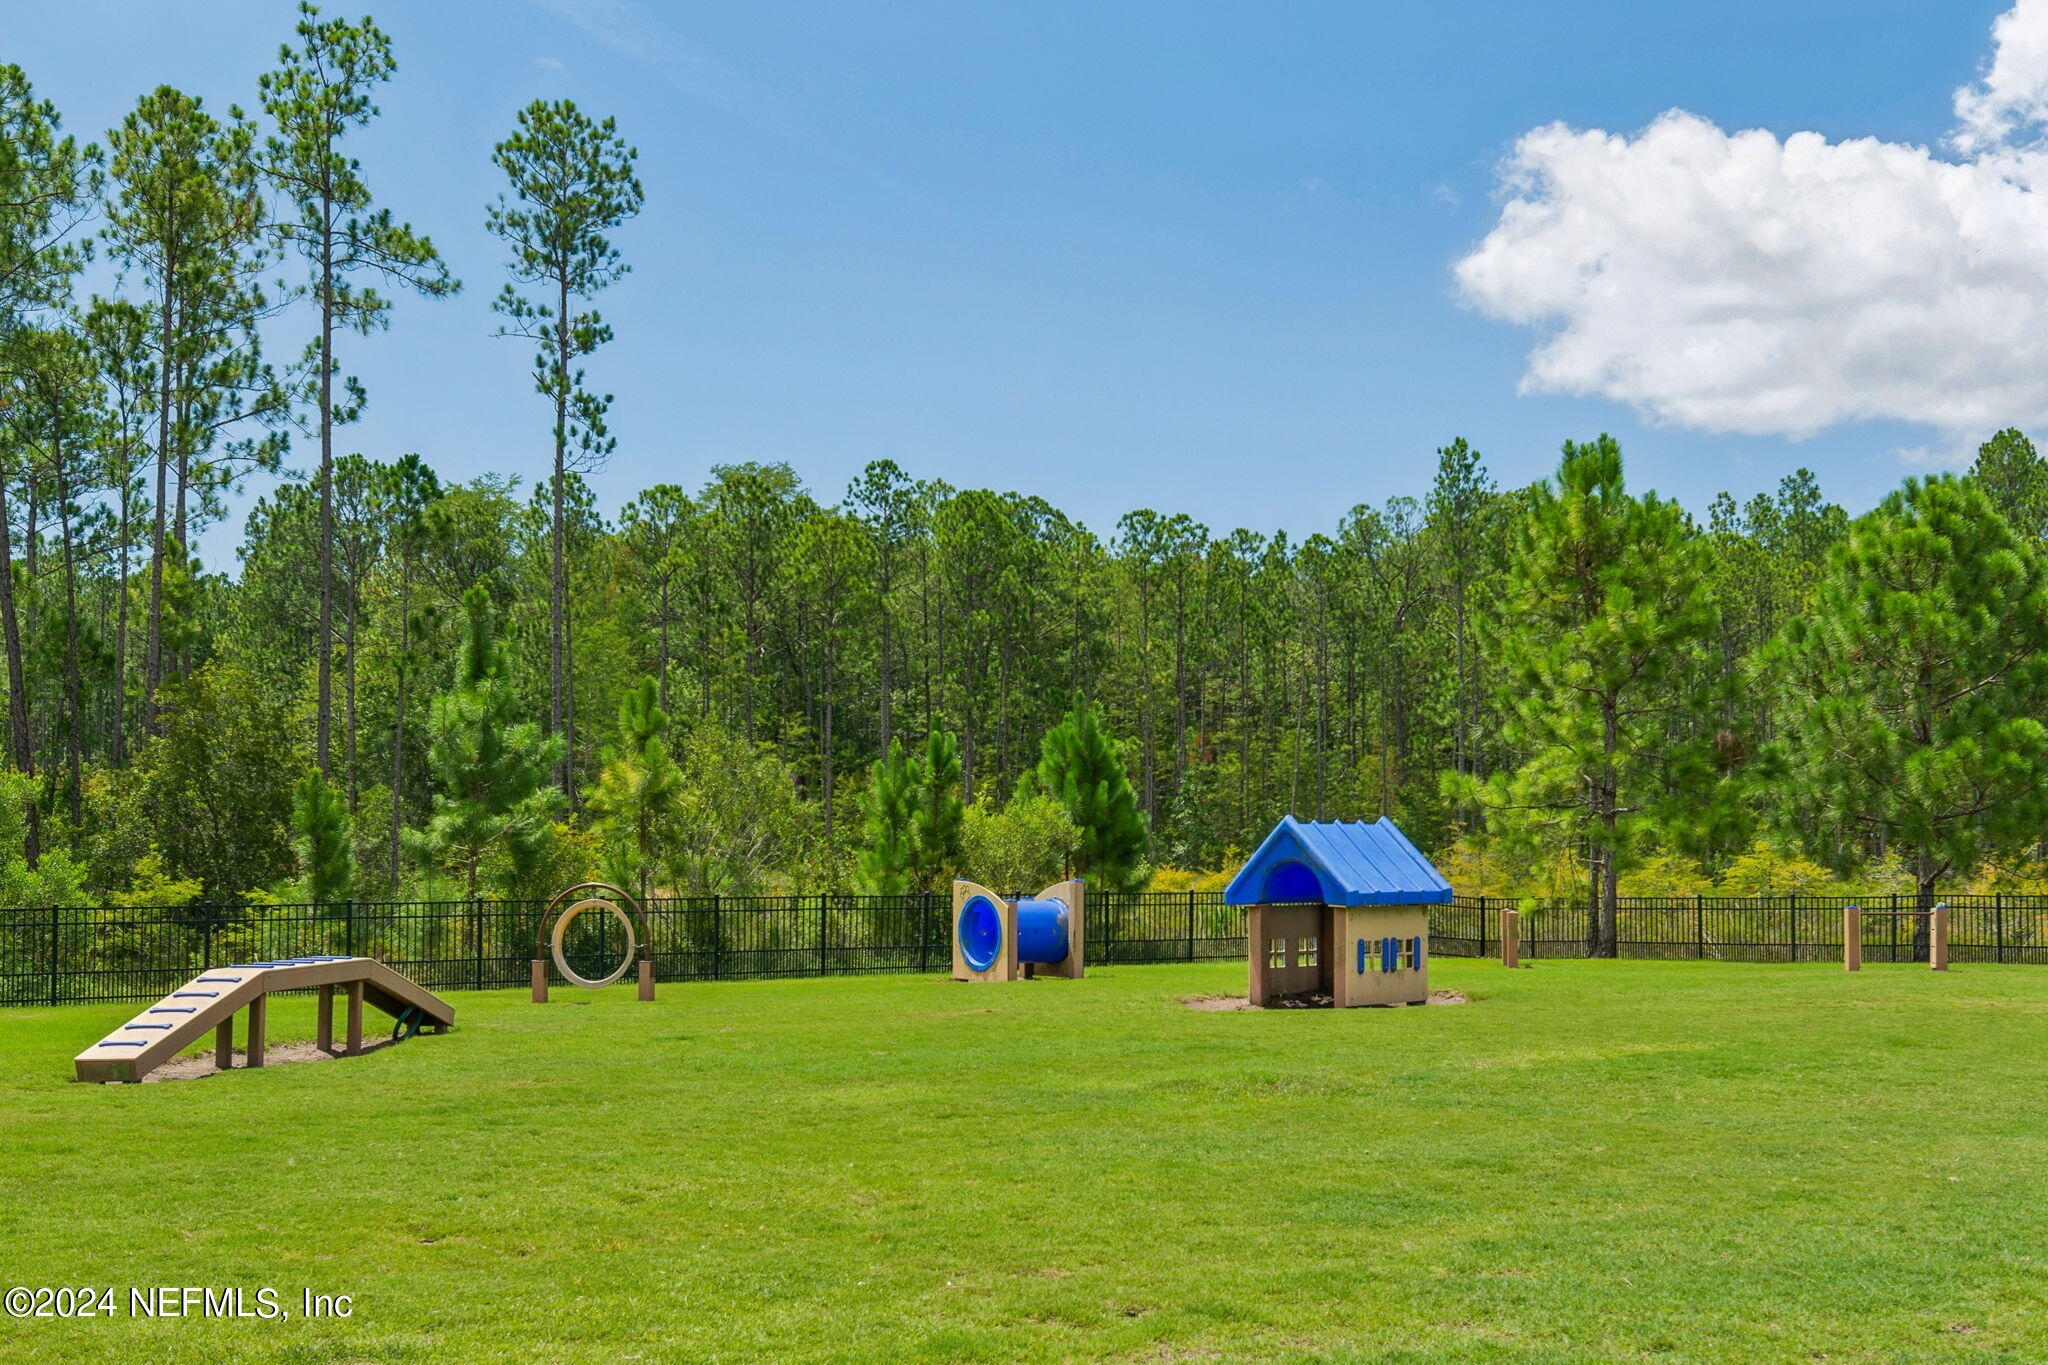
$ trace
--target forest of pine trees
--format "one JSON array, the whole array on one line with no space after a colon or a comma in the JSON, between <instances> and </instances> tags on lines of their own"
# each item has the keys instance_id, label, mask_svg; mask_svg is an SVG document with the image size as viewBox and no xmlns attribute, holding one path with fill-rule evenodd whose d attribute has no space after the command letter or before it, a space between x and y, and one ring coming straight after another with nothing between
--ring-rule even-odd
<instances>
[{"instance_id":1,"label":"forest of pine trees","mask_svg":"<svg viewBox=\"0 0 2048 1365\"><path fill-rule=\"evenodd\" d=\"M628 281L607 233L641 207L630 142L612 123L557 100L508 118L503 198L478 208L508 256L464 269L498 287L504 334L533 346L534 438L527 475L444 482L429 450L380 460L348 452L347 428L365 401L348 356L463 284L346 150L396 66L384 34L309 7L246 115L161 87L95 140L71 134L19 69L0 65L0 638L6 653L0 904L411 895L550 888L603 870L651 890L911 889L974 859L1022 882L1047 865L1089 864L1113 882L1185 885L1241 856L1278 817L1394 818L1468 890L1576 892L1606 906L1630 890L1800 889L1859 874L1930 892L1949 877L2030 877L2047 770L2048 648L2040 543L2048 528L2048 472L2019 431L1992 437L1967 478L1915 482L1853 521L1803 470L1744 504L1722 496L1700 518L1629 485L1611 440L1566 444L1555 478L1504 491L1464 440L1417 457L1414 495L1332 512L1328 531L1297 539L1140 508L1098 534L1038 497L951 486L878 461L845 489L811 487L787 465L720 464L692 486L655 485L606 517L584 478L615 449L581 362L612 338L590 301ZM246 480L264 479L233 564L199 562L187 549ZM89 254L119 282L106 296L81 285ZM1072 779L1119 766L1129 790ZM261 341L293 333L304 349L273 357Z\"/></svg>"}]
</instances>

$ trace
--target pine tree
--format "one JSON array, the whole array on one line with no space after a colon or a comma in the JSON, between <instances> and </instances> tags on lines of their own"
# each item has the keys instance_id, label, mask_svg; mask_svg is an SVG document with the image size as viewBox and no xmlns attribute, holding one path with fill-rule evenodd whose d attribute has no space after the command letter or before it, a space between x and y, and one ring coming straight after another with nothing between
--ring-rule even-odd
<instances>
[{"instance_id":1,"label":"pine tree","mask_svg":"<svg viewBox=\"0 0 2048 1365\"><path fill-rule=\"evenodd\" d=\"M660 865L664 831L678 811L682 797L682 774L667 746L668 717L658 704L655 679L644 676L620 701L617 741L605 750L606 763L588 806L600 839L605 876L616 885L633 889L644 900L649 895L651 878Z\"/></svg>"},{"instance_id":2,"label":"pine tree","mask_svg":"<svg viewBox=\"0 0 2048 1365\"><path fill-rule=\"evenodd\" d=\"M15 345L35 317L64 304L85 253L74 232L91 211L99 188L97 150L63 134L55 105L38 98L19 66L0 63L0 371L18 373L27 368ZM32 775L34 766L21 633L17 624L14 565L7 527L9 513L0 503L0 618L4 618L9 763L16 771ZM23 846L28 867L35 868L40 854L40 817L31 805ZM32 534L26 548L32 577L34 550ZM13 475L0 469L0 480Z\"/></svg>"},{"instance_id":3,"label":"pine tree","mask_svg":"<svg viewBox=\"0 0 2048 1365\"><path fill-rule=\"evenodd\" d=\"M918 807L918 764L902 750L900 739L891 739L886 756L874 765L870 784L862 799L862 848L858 857L857 881L863 893L879 895L901 894L910 890L916 859L916 819Z\"/></svg>"},{"instance_id":4,"label":"pine tree","mask_svg":"<svg viewBox=\"0 0 2048 1365\"><path fill-rule=\"evenodd\" d=\"M560 782L574 802L575 725L566 605L565 478L570 470L588 471L602 465L616 445L605 424L612 396L589 391L577 362L613 336L610 328L586 301L628 273L619 251L605 235L640 211L644 192L632 169L638 153L619 137L613 119L594 120L569 101L536 101L520 112L515 134L494 149L493 162L508 175L513 200L501 196L487 211L487 229L511 245L511 278L492 306L509 320L498 334L536 342L533 375L536 391L552 405L550 732L566 739ZM538 299L520 294L514 284L538 287Z\"/></svg>"},{"instance_id":5,"label":"pine tree","mask_svg":"<svg viewBox=\"0 0 2048 1365\"><path fill-rule=\"evenodd\" d=\"M1581 848L1594 908L1587 947L1596 956L1615 955L1618 875L1651 839L1677 837L1710 824L1731 791L1716 765L1710 729L1718 672L1704 652L1718 629L1704 541L1695 535L1682 509L1651 494L1636 498L1625 490L1619 445L1606 435L1591 443L1566 442L1556 478L1533 487L1517 524L1506 583L1481 626L1501 670L1502 744L1524 758L1520 767L1482 783L1448 774L1445 786L1451 797L1484 803L1491 833L1524 848Z\"/></svg>"},{"instance_id":6,"label":"pine tree","mask_svg":"<svg viewBox=\"0 0 2048 1365\"><path fill-rule=\"evenodd\" d=\"M958 870L961 834L965 808L960 789L962 771L957 742L951 732L935 727L929 732L923 759L913 767L914 792L912 888L929 891L940 890L948 875Z\"/></svg>"},{"instance_id":7,"label":"pine tree","mask_svg":"<svg viewBox=\"0 0 2048 1365\"><path fill-rule=\"evenodd\" d=\"M487 589L477 584L463 595L466 624L452 687L433 701L428 720L428 766L437 783L431 816L422 829L407 832L407 846L421 863L463 878L468 897L475 898L482 862L495 850L503 850L512 879L529 872L564 798L547 779L561 755L562 739L543 735L537 723L515 721L521 705L511 681L509 664L496 637L493 606Z\"/></svg>"},{"instance_id":8,"label":"pine tree","mask_svg":"<svg viewBox=\"0 0 2048 1365\"><path fill-rule=\"evenodd\" d=\"M1977 480L1946 477L1910 481L1857 523L1829 558L1809 612L1790 620L1768 656L1782 691L1782 742L1773 752L1786 766L1779 806L1818 851L1836 859L1882 846L1902 850L1910 861L1922 906L1931 905L1939 879L1985 858L2036 843L2048 814L2048 788L2040 769L2048 734L2039 717L2048 714L2048 564L1998 513Z\"/></svg>"},{"instance_id":9,"label":"pine tree","mask_svg":"<svg viewBox=\"0 0 2048 1365\"><path fill-rule=\"evenodd\" d=\"M329 905L349 899L355 880L352 822L342 792L329 785L317 767L308 770L295 786L292 820L299 871L308 901L316 905Z\"/></svg>"},{"instance_id":10,"label":"pine tree","mask_svg":"<svg viewBox=\"0 0 2048 1365\"><path fill-rule=\"evenodd\" d=\"M1040 760L1030 782L1060 801L1079 834L1073 869L1078 876L1103 889L1123 889L1142 879L1150 834L1127 773L1119 746L1107 735L1097 706L1077 698L1071 711L1042 738Z\"/></svg>"},{"instance_id":11,"label":"pine tree","mask_svg":"<svg viewBox=\"0 0 2048 1365\"><path fill-rule=\"evenodd\" d=\"M2048 460L2044 460L2028 437L2018 429L2010 428L2000 431L1980 446L1970 473L2015 531L2034 542L2048 536Z\"/></svg>"},{"instance_id":12,"label":"pine tree","mask_svg":"<svg viewBox=\"0 0 2048 1365\"><path fill-rule=\"evenodd\" d=\"M429 296L453 294L459 288L429 240L377 209L356 161L340 150L341 138L378 115L370 92L396 72L389 38L370 21L321 20L317 6L301 0L296 34L303 46L279 48L279 68L258 78L261 105L277 125L260 158L264 177L280 191L291 212L275 225L279 237L306 258L310 275L304 289L318 312L318 330L306 356L315 376L320 464L319 605L320 637L316 651L316 763L326 772L329 762L333 625L334 427L360 416L365 398L360 383L348 376L337 402L335 340L337 326L363 336L388 325L389 299L352 283L350 276L366 271Z\"/></svg>"}]
</instances>

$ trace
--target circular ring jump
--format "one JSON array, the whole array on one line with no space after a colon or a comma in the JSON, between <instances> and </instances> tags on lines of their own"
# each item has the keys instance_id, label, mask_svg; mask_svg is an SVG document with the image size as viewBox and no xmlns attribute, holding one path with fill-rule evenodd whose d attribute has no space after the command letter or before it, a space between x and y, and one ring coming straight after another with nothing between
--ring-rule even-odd
<instances>
[{"instance_id":1,"label":"circular ring jump","mask_svg":"<svg viewBox=\"0 0 2048 1365\"><path fill-rule=\"evenodd\" d=\"M600 881L584 881L568 887L551 899L537 926L532 964L532 1002L547 1003L549 961L566 980L578 986L597 989L617 982L638 964L638 994L641 1002L655 999L651 928L644 910L637 899L618 886ZM617 918L626 933L626 949L616 969L601 978L586 977L570 966L564 947L567 926L581 914L600 908ZM563 909L564 903L584 891L602 894L586 897Z\"/></svg>"},{"instance_id":2,"label":"circular ring jump","mask_svg":"<svg viewBox=\"0 0 2048 1365\"><path fill-rule=\"evenodd\" d=\"M620 980L633 965L638 948L632 921L620 907L612 902L599 899L584 899L572 905L556 919L551 941L552 959L557 970L573 984L593 989L611 985ZM610 973L601 978L586 978L570 966L564 950L564 939L570 923L589 910L603 910L615 917L623 928L626 936L626 949L620 960Z\"/></svg>"}]
</instances>

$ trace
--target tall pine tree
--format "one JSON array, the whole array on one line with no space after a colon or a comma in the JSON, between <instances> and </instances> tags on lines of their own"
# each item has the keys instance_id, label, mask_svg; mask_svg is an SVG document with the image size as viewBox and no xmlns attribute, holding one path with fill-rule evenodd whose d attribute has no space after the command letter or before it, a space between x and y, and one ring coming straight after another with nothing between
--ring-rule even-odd
<instances>
[{"instance_id":1,"label":"tall pine tree","mask_svg":"<svg viewBox=\"0 0 2048 1365\"><path fill-rule=\"evenodd\" d=\"M935 726L929 733L922 760L915 765L914 791L912 890L939 891L949 873L957 871L965 806L961 793L962 768L957 742L950 732Z\"/></svg>"},{"instance_id":2,"label":"tall pine tree","mask_svg":"<svg viewBox=\"0 0 2048 1365\"><path fill-rule=\"evenodd\" d=\"M1040 760L1030 779L1040 790L1060 801L1078 832L1074 869L1077 875L1102 889L1124 889L1143 879L1150 832L1126 770L1119 746L1107 735L1097 706L1077 698L1071 712L1042 738Z\"/></svg>"},{"instance_id":3,"label":"tall pine tree","mask_svg":"<svg viewBox=\"0 0 2048 1365\"><path fill-rule=\"evenodd\" d=\"M565 478L572 468L584 472L602 465L616 445L605 424L612 396L588 390L579 361L613 336L610 328L586 302L629 272L607 234L640 211L644 192L632 169L638 152L619 137L613 119L594 120L569 100L536 101L520 112L516 132L493 151L493 161L510 180L511 199L501 196L487 211L487 229L511 246L510 282L492 305L509 320L498 333L535 342L534 387L552 406L550 665L550 732L566 739L558 780L575 802L574 701L566 611Z\"/></svg>"},{"instance_id":4,"label":"tall pine tree","mask_svg":"<svg viewBox=\"0 0 2048 1365\"><path fill-rule=\"evenodd\" d=\"M317 767L309 770L295 786L292 820L299 871L307 899L315 905L324 906L347 900L353 888L355 875L352 823L343 794L328 783Z\"/></svg>"},{"instance_id":5,"label":"tall pine tree","mask_svg":"<svg viewBox=\"0 0 2048 1365\"><path fill-rule=\"evenodd\" d=\"M494 612L488 591L479 584L464 593L465 628L452 688L435 699L430 710L428 766L436 781L431 815L423 828L407 832L407 845L421 864L463 879L468 897L476 897L483 861L494 852L503 852L509 880L530 871L563 798L548 778L561 753L562 739L544 735L537 724L515 719L521 708L495 628Z\"/></svg>"},{"instance_id":6,"label":"tall pine tree","mask_svg":"<svg viewBox=\"0 0 2048 1365\"><path fill-rule=\"evenodd\" d=\"M319 446L319 638L315 652L317 684L315 761L324 773L328 770L331 728L335 517L333 427L352 421L362 412L364 393L357 379L345 377L337 400L336 329L367 335L388 325L389 301L373 288L356 286L351 277L365 272L433 297L460 289L429 240L374 204L357 162L340 149L343 137L378 115L370 93L396 71L389 38L370 21L322 20L315 4L300 0L297 47L280 47L277 69L259 77L259 99L277 129L264 143L261 168L290 211L273 228L285 244L305 257L309 272L303 292L314 303L319 325L305 357L314 374Z\"/></svg>"},{"instance_id":7,"label":"tall pine tree","mask_svg":"<svg viewBox=\"0 0 2048 1365\"><path fill-rule=\"evenodd\" d=\"M874 765L870 783L862 800L861 848L856 866L859 889L867 894L890 895L909 892L916 861L915 825L918 801L917 764L903 751L900 739L891 739L885 757Z\"/></svg>"},{"instance_id":8,"label":"tall pine tree","mask_svg":"<svg viewBox=\"0 0 2048 1365\"><path fill-rule=\"evenodd\" d=\"M1782 744L1776 751L1787 777L1778 802L1787 820L1833 861L1886 847L1902 851L1910 864L1922 906L1930 905L1940 879L1986 856L2037 843L2048 817L2048 789L2041 766L2048 740L2048 571L2038 550L2014 532L1976 481L1942 477L1909 482L1856 524L1830 557L1809 611L1788 622L1769 657L1781 690Z\"/></svg>"},{"instance_id":9,"label":"tall pine tree","mask_svg":"<svg viewBox=\"0 0 2048 1365\"><path fill-rule=\"evenodd\" d=\"M1582 848L1592 906L1588 948L1596 956L1615 956L1618 875L1651 839L1679 837L1721 808L1711 797L1726 796L1709 729L1717 677L1705 652L1716 631L1716 608L1708 588L1706 548L1677 504L1626 492L1619 444L1606 435L1591 443L1566 442L1556 477L1532 488L1516 529L1506 581L1482 628L1501 669L1502 743L1522 764L1483 783L1451 774L1446 783L1452 797L1483 802L1492 833L1531 849Z\"/></svg>"},{"instance_id":10,"label":"tall pine tree","mask_svg":"<svg viewBox=\"0 0 2048 1365\"><path fill-rule=\"evenodd\" d=\"M674 819L682 799L682 774L667 745L668 716L658 705L656 680L645 676L621 698L616 742L606 750L606 763L588 806L598 833L605 875L616 885L633 889L643 900L650 894L652 879L661 865L667 825Z\"/></svg>"}]
</instances>

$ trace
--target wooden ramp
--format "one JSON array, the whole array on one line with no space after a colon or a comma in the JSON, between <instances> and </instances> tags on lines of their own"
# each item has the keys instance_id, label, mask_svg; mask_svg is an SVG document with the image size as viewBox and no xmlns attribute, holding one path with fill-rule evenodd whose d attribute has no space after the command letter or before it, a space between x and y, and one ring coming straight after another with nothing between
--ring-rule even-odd
<instances>
[{"instance_id":1,"label":"wooden ramp","mask_svg":"<svg viewBox=\"0 0 2048 1365\"><path fill-rule=\"evenodd\" d=\"M212 1030L216 1040L216 1065L224 1071L232 1065L234 1014L248 1007L247 1066L263 1066L266 996L276 991L318 989L318 1046L333 1049L333 1005L338 988L347 1004L345 1053L354 1056L362 1046L362 1008L366 1003L398 1019L410 1010L421 1026L443 1033L453 1023L454 1011L445 1001L371 957L318 956L233 965L206 971L75 1057L77 1081L136 1082Z\"/></svg>"}]
</instances>

